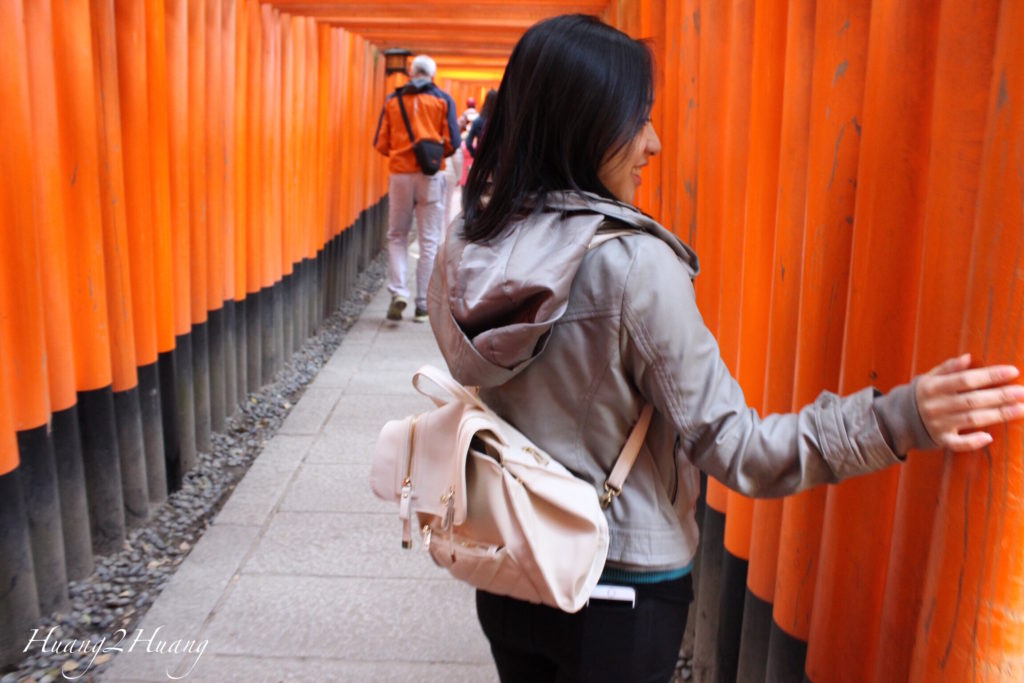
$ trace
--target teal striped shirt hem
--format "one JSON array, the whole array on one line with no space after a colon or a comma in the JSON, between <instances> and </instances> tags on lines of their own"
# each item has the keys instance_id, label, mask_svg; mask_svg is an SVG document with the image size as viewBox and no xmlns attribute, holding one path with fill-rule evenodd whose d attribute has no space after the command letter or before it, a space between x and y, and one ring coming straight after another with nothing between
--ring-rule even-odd
<instances>
[{"instance_id":1,"label":"teal striped shirt hem","mask_svg":"<svg viewBox=\"0 0 1024 683\"><path fill-rule=\"evenodd\" d=\"M605 567L598 583L606 584L645 585L678 579L692 572L693 565L691 563L684 567L671 570L652 572L634 571L619 569L612 567Z\"/></svg>"}]
</instances>

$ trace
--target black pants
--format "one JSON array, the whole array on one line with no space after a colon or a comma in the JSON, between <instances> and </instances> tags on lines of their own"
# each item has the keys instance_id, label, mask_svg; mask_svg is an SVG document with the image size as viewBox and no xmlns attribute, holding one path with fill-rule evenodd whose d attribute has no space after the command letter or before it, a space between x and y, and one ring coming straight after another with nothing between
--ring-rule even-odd
<instances>
[{"instance_id":1,"label":"black pants","mask_svg":"<svg viewBox=\"0 0 1024 683\"><path fill-rule=\"evenodd\" d=\"M686 623L688 606L693 597L691 576L650 585L636 586L636 606L626 602L595 600L575 614L477 590L478 618L488 639L502 683L576 682L665 683L673 676Z\"/></svg>"}]
</instances>

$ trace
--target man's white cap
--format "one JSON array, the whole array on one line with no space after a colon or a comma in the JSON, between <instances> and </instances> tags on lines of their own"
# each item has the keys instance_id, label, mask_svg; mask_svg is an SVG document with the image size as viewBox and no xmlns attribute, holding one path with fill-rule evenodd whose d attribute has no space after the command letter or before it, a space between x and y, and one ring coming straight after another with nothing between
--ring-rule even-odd
<instances>
[{"instance_id":1,"label":"man's white cap","mask_svg":"<svg viewBox=\"0 0 1024 683\"><path fill-rule=\"evenodd\" d=\"M411 74L414 78L418 74L432 78L436 75L436 63L432 58L422 53L414 58L411 65Z\"/></svg>"}]
</instances>

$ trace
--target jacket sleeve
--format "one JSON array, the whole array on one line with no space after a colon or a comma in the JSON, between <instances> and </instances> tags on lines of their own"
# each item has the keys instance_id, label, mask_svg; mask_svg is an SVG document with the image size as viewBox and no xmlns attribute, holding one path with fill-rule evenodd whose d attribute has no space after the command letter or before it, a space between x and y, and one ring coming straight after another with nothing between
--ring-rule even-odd
<instances>
[{"instance_id":1,"label":"jacket sleeve","mask_svg":"<svg viewBox=\"0 0 1024 683\"><path fill-rule=\"evenodd\" d=\"M889 446L934 448L919 418L912 392L905 384L881 400L870 387L843 398L827 391L797 413L762 417L746 403L743 392L722 361L717 343L699 314L690 274L664 244L645 248L658 249L655 262L638 267L635 257L626 280L622 308L623 360L641 392L654 404L657 412L669 419L680 436L681 455L730 488L749 496L766 497L787 495L821 483L830 483L881 469L902 460Z\"/></svg>"},{"instance_id":2,"label":"jacket sleeve","mask_svg":"<svg viewBox=\"0 0 1024 683\"><path fill-rule=\"evenodd\" d=\"M389 156L390 146L390 132L387 114L387 102L386 100L379 118L377 130L374 139L374 146L377 151L385 156Z\"/></svg>"},{"instance_id":3,"label":"jacket sleeve","mask_svg":"<svg viewBox=\"0 0 1024 683\"><path fill-rule=\"evenodd\" d=\"M452 155L456 149L460 148L461 140L460 129L458 123L454 101L446 92L444 96L447 106L447 119L446 124L448 128L448 135L444 140L444 156L447 157Z\"/></svg>"}]
</instances>

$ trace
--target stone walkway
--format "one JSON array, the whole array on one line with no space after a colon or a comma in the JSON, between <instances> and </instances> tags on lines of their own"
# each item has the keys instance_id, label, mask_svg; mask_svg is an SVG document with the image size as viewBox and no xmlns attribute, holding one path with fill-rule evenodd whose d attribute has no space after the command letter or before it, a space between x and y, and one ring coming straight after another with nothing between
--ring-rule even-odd
<instances>
[{"instance_id":1,"label":"stone walkway","mask_svg":"<svg viewBox=\"0 0 1024 683\"><path fill-rule=\"evenodd\" d=\"M276 683L282 681L420 682L438 680L456 683L498 680L475 615L472 589L435 567L417 543L412 551L401 550L397 507L375 499L369 487L369 470L377 434L385 421L427 408L430 403L411 388L411 375L423 363L444 366L428 325L411 323L411 307L400 324L383 319L390 295L382 287L303 396L135 631L128 633L120 643L122 650L101 677L105 683L166 681L171 677L200 682Z\"/></svg>"}]
</instances>

